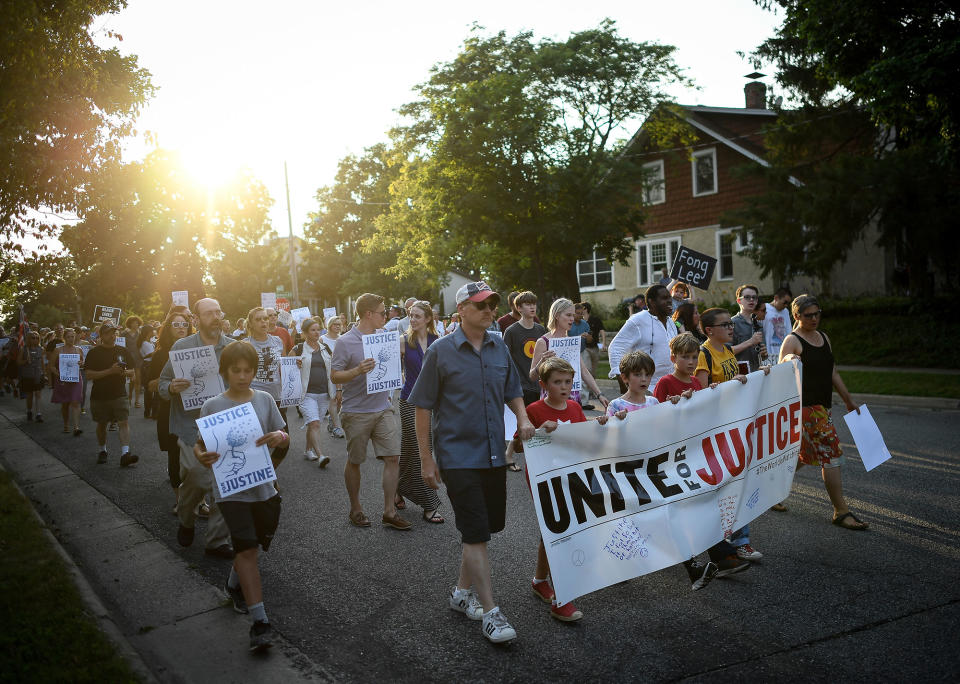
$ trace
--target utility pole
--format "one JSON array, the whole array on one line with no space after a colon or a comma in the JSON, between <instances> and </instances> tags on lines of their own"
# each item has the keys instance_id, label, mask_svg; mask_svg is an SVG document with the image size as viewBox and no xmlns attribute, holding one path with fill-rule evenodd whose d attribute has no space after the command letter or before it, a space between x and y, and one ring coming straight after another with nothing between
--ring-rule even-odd
<instances>
[{"instance_id":1,"label":"utility pole","mask_svg":"<svg viewBox=\"0 0 960 684\"><path fill-rule=\"evenodd\" d=\"M296 252L292 227L292 217L289 192L289 182L288 177L287 162L284 160L284 168L288 224L290 270L292 285L292 290L293 304L294 308L299 308L300 306L296 258Z\"/></svg>"}]
</instances>

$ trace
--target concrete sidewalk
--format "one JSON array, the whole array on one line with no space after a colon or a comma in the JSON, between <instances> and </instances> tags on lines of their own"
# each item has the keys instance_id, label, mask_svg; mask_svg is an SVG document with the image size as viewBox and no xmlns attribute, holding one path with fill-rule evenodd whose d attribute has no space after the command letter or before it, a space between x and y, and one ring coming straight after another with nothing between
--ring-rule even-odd
<instances>
[{"instance_id":1,"label":"concrete sidewalk","mask_svg":"<svg viewBox=\"0 0 960 684\"><path fill-rule=\"evenodd\" d=\"M247 652L249 617L238 615L228 605L226 595L188 567L187 563L134 519L12 424L5 405L0 408L0 435L3 441L0 459L58 543L72 573L81 575L76 583L89 609L118 650L145 679L164 682L264 682L343 681L347 679L315 663L277 634L273 649L265 656L254 656Z\"/></svg>"}]
</instances>

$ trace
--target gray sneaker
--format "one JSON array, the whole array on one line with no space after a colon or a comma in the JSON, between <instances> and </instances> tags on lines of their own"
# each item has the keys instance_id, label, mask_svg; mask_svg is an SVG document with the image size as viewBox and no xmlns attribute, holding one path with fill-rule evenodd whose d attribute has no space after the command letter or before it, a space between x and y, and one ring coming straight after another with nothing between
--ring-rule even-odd
<instances>
[{"instance_id":1,"label":"gray sneaker","mask_svg":"<svg viewBox=\"0 0 960 684\"><path fill-rule=\"evenodd\" d=\"M249 651L256 652L266 650L272 646L273 631L270 623L262 621L255 621L250 629L250 642Z\"/></svg>"},{"instance_id":2,"label":"gray sneaker","mask_svg":"<svg viewBox=\"0 0 960 684\"><path fill-rule=\"evenodd\" d=\"M460 589L455 586L450 589L449 602L450 608L458 612L464 613L468 619L475 620L481 620L483 617L483 608L475 592L471 589Z\"/></svg>"},{"instance_id":3,"label":"gray sneaker","mask_svg":"<svg viewBox=\"0 0 960 684\"><path fill-rule=\"evenodd\" d=\"M517 635L515 630L509 623L503 615L498 607L494 607L491 611L482 615L482 630L485 637L493 643L503 643L515 639Z\"/></svg>"},{"instance_id":4,"label":"gray sneaker","mask_svg":"<svg viewBox=\"0 0 960 684\"><path fill-rule=\"evenodd\" d=\"M224 588L229 597L232 599L233 607L234 611L240 614L248 614L248 609L240 586L234 588L230 587L228 583L225 583Z\"/></svg>"}]
</instances>

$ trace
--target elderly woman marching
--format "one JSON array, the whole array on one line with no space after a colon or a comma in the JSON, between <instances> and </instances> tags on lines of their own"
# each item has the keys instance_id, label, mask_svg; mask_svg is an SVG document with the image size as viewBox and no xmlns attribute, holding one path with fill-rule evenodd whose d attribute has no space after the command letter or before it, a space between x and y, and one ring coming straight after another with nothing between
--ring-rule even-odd
<instances>
[{"instance_id":1,"label":"elderly woman marching","mask_svg":"<svg viewBox=\"0 0 960 684\"><path fill-rule=\"evenodd\" d=\"M795 322L793 331L785 337L780 349L780 360L784 362L798 357L803 363L802 384L802 418L803 434L800 452L800 465L821 466L824 484L834 509L832 524L851 530L865 530L869 525L849 511L843 495L841 467L845 460L831 415L832 397L835 388L849 411L858 410L838 372L829 339L826 334L818 329L822 311L816 298L804 293L793 300L792 311Z\"/></svg>"},{"instance_id":2,"label":"elderly woman marching","mask_svg":"<svg viewBox=\"0 0 960 684\"><path fill-rule=\"evenodd\" d=\"M301 321L301 330L305 339L291 350L291 355L298 357L297 362L301 375L301 385L303 393L299 404L307 432L307 448L304 459L318 462L319 467L323 468L331 461L328 456L323 455L320 438L321 432L321 422L332 400L336 399L338 406L342 396L330 377L332 351L321 338L322 326L318 319L308 318Z\"/></svg>"}]
</instances>

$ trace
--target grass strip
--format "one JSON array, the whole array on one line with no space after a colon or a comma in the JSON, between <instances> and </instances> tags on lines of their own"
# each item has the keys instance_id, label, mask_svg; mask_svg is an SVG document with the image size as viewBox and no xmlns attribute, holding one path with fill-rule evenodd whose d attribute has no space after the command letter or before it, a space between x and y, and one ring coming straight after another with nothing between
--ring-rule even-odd
<instances>
[{"instance_id":1,"label":"grass strip","mask_svg":"<svg viewBox=\"0 0 960 684\"><path fill-rule=\"evenodd\" d=\"M0 470L0 590L5 598L0 604L0 680L21 682L69 681L74 682L134 682L138 679L89 614L64 564L26 502L12 483L9 473Z\"/></svg>"}]
</instances>

